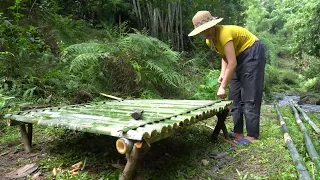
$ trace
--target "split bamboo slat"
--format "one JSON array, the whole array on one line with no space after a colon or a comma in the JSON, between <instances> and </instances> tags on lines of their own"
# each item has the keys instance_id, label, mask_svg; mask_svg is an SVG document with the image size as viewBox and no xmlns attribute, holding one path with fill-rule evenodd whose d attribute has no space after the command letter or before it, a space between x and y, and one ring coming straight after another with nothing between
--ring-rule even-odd
<instances>
[{"instance_id":1,"label":"split bamboo slat","mask_svg":"<svg viewBox=\"0 0 320 180\"><path fill-rule=\"evenodd\" d=\"M300 180L311 180L311 178L305 166L304 165L302 160L298 152L294 143L289 134L289 131L286 125L285 121L284 121L277 104L275 104L276 113L277 113L280 122L281 128L281 129L284 135L284 139L286 143L286 145L290 153L291 157L295 164L298 175Z\"/></svg>"},{"instance_id":2,"label":"split bamboo slat","mask_svg":"<svg viewBox=\"0 0 320 180\"><path fill-rule=\"evenodd\" d=\"M112 136L134 140L145 140L149 142L154 142L172 135L175 131L200 121L211 117L215 115L219 112L229 108L231 101L192 100L118 100L110 101L96 102L87 104L73 105L58 107L52 107L18 112L14 112L5 115L5 118L11 121L15 121L25 123L31 123L45 126L49 126L74 130L94 133ZM130 116L136 108L143 110L141 119L136 120Z\"/></svg>"}]
</instances>

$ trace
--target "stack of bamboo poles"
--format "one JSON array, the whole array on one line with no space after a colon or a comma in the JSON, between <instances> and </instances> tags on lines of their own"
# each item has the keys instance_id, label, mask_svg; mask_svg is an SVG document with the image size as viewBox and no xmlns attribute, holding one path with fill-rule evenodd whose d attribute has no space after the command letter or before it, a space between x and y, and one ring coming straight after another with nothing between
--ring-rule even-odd
<instances>
[{"instance_id":1,"label":"stack of bamboo poles","mask_svg":"<svg viewBox=\"0 0 320 180\"><path fill-rule=\"evenodd\" d=\"M320 158L316 150L313 145L307 129L300 118L298 111L302 114L304 118L310 125L317 134L320 134L319 129L315 123L310 119L300 107L291 100L289 100L290 105L292 109L297 123L303 135L305 146L310 157L315 164L318 171L320 172ZM299 179L311 179L309 174L303 163L302 159L297 151L293 141L292 140L290 136L284 120L283 119L279 109L277 105L275 105L276 112L278 116L280 121L281 129L283 131L286 144L292 158L296 166L297 171L299 176Z\"/></svg>"}]
</instances>

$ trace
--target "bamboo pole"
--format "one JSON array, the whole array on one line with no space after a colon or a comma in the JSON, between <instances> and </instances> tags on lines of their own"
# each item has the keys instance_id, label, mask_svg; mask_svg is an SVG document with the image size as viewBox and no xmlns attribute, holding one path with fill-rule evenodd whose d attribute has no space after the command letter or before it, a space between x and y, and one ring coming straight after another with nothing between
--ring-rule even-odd
<instances>
[{"instance_id":1,"label":"bamboo pole","mask_svg":"<svg viewBox=\"0 0 320 180\"><path fill-rule=\"evenodd\" d=\"M318 126L310 119L304 111L304 110L299 107L296 103L293 103L293 104L296 108L302 115L304 118L310 125L319 136L320 134L320 130Z\"/></svg>"},{"instance_id":2,"label":"bamboo pole","mask_svg":"<svg viewBox=\"0 0 320 180\"><path fill-rule=\"evenodd\" d=\"M116 148L119 153L122 154L130 153L133 147L133 143L134 144L132 141L125 138L121 138L117 140L116 143Z\"/></svg>"},{"instance_id":3,"label":"bamboo pole","mask_svg":"<svg viewBox=\"0 0 320 180\"><path fill-rule=\"evenodd\" d=\"M10 126L15 126L24 124L25 123L14 120L9 119L8 121L7 119L7 125Z\"/></svg>"},{"instance_id":4,"label":"bamboo pole","mask_svg":"<svg viewBox=\"0 0 320 180\"><path fill-rule=\"evenodd\" d=\"M306 128L300 118L298 112L294 106L292 101L290 99L289 101L290 105L293 111L296 121L299 126L301 131L302 131L304 138L305 145L309 155L312 160L315 164L318 171L320 172L320 158L312 142L310 136L309 138L308 132Z\"/></svg>"},{"instance_id":5,"label":"bamboo pole","mask_svg":"<svg viewBox=\"0 0 320 180\"><path fill-rule=\"evenodd\" d=\"M27 123L36 123L42 118L34 118L25 116L25 114L18 115L16 114L6 114L4 118L17 121Z\"/></svg>"},{"instance_id":6,"label":"bamboo pole","mask_svg":"<svg viewBox=\"0 0 320 180\"><path fill-rule=\"evenodd\" d=\"M140 0L138 0L136 1L137 5L138 13L140 21L140 27L143 28L142 25L143 27L142 23L143 21L142 20L142 16L140 4Z\"/></svg>"},{"instance_id":7,"label":"bamboo pole","mask_svg":"<svg viewBox=\"0 0 320 180\"><path fill-rule=\"evenodd\" d=\"M311 180L310 176L305 166L304 165L302 160L289 134L289 132L286 126L286 124L282 117L282 116L278 108L277 104L275 104L276 113L277 113L280 122L281 128L281 129L284 135L284 139L286 143L286 145L289 151L293 161L294 161L299 178L299 179L304 180Z\"/></svg>"},{"instance_id":8,"label":"bamboo pole","mask_svg":"<svg viewBox=\"0 0 320 180\"><path fill-rule=\"evenodd\" d=\"M184 47L183 34L183 30L182 15L182 4L181 0L179 0L179 4L180 14L180 31L181 45L181 51L184 51Z\"/></svg>"},{"instance_id":9,"label":"bamboo pole","mask_svg":"<svg viewBox=\"0 0 320 180\"><path fill-rule=\"evenodd\" d=\"M175 3L176 11L175 16L176 26L175 24L176 28L175 33L175 37L177 44L176 42L177 46L178 51L180 48L180 42L179 27L179 14L180 16L179 7L180 7L178 2Z\"/></svg>"}]
</instances>

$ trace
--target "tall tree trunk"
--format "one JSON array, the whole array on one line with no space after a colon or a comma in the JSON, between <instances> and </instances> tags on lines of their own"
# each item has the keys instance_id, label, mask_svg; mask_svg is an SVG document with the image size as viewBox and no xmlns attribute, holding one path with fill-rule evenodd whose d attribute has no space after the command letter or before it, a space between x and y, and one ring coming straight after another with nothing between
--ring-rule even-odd
<instances>
[{"instance_id":1,"label":"tall tree trunk","mask_svg":"<svg viewBox=\"0 0 320 180\"><path fill-rule=\"evenodd\" d=\"M183 33L183 29L182 16L182 4L181 0L179 0L180 15L180 31L181 45L181 51L185 50L184 49Z\"/></svg>"}]
</instances>

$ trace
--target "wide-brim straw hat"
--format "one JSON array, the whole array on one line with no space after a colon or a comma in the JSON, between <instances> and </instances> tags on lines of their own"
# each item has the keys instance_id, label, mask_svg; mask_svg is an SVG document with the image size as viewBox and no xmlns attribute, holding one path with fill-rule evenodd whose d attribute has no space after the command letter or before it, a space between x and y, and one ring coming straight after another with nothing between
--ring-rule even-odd
<instances>
[{"instance_id":1,"label":"wide-brim straw hat","mask_svg":"<svg viewBox=\"0 0 320 180\"><path fill-rule=\"evenodd\" d=\"M193 18L192 21L194 25L195 29L187 35L189 36L193 36L198 34L214 26L223 20L223 18L219 18L212 16L210 12L208 11L198 11Z\"/></svg>"}]
</instances>

